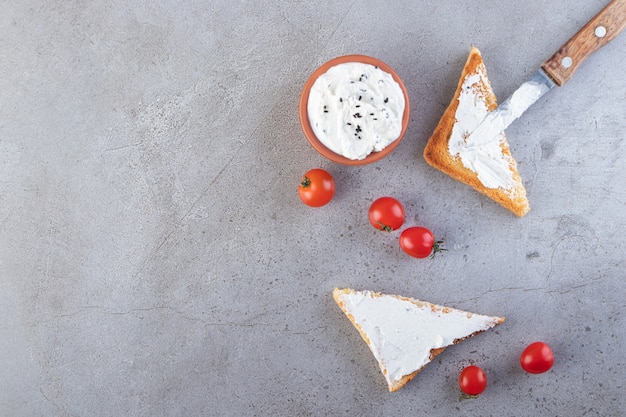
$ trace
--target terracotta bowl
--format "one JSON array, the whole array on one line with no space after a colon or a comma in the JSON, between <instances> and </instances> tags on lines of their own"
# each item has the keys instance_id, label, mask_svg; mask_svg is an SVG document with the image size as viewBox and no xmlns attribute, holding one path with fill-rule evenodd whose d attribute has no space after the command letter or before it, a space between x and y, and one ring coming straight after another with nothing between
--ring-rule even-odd
<instances>
[{"instance_id":1,"label":"terracotta bowl","mask_svg":"<svg viewBox=\"0 0 626 417\"><path fill-rule=\"evenodd\" d=\"M409 97L405 86L400 78L394 70L383 62L375 58L363 55L345 55L333 59L325 63L315 70L305 84L300 98L299 107L299 115L301 126L305 136L313 148L325 157L332 161L340 164L356 166L357 165L364 165L375 162L385 157L395 149L403 138L409 124L410 112ZM316 136L313 131L309 122L307 108L310 90L318 77L328 71L331 67L347 62L359 62L377 66L382 70L390 74L395 81L399 84L403 92L405 101L405 107L402 119L402 129L399 137L381 151L371 153L363 159L359 160L352 160L334 152L327 148Z\"/></svg>"}]
</instances>

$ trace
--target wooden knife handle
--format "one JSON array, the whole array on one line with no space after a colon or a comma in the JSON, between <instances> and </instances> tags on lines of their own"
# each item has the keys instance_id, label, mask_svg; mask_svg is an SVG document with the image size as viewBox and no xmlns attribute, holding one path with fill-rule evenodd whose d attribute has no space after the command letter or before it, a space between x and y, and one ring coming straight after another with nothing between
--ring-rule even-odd
<instances>
[{"instance_id":1,"label":"wooden knife handle","mask_svg":"<svg viewBox=\"0 0 626 417\"><path fill-rule=\"evenodd\" d=\"M589 56L617 36L626 26L626 0L613 0L593 18L555 53L542 64L542 68L553 80L557 85L561 86L569 80L582 62Z\"/></svg>"}]
</instances>

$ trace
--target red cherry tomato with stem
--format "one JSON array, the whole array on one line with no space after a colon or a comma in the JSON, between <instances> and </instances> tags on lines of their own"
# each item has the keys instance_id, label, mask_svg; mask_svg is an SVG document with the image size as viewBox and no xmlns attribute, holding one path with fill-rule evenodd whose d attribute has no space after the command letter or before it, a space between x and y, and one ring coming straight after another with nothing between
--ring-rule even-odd
<instances>
[{"instance_id":1,"label":"red cherry tomato with stem","mask_svg":"<svg viewBox=\"0 0 626 417\"><path fill-rule=\"evenodd\" d=\"M554 363L554 355L549 345L540 341L532 343L525 348L520 357L520 366L527 372L533 374L537 374L546 372L551 369Z\"/></svg>"},{"instance_id":2,"label":"red cherry tomato with stem","mask_svg":"<svg viewBox=\"0 0 626 417\"><path fill-rule=\"evenodd\" d=\"M483 393L487 385L487 377L484 371L479 366L472 365L463 369L459 377L459 387L464 393L470 396L477 396L482 393Z\"/></svg>"},{"instance_id":3,"label":"red cherry tomato with stem","mask_svg":"<svg viewBox=\"0 0 626 417\"><path fill-rule=\"evenodd\" d=\"M399 242L402 249L409 255L418 258L425 258L429 256L434 257L436 253L447 250L441 247L443 240L435 241L434 234L427 228L419 226L406 228L400 235Z\"/></svg>"},{"instance_id":4,"label":"red cherry tomato with stem","mask_svg":"<svg viewBox=\"0 0 626 417\"><path fill-rule=\"evenodd\" d=\"M333 197L335 193L335 183L331 174L320 168L315 168L305 173L301 180L298 190L299 196L306 205L313 207L320 207L326 205Z\"/></svg>"},{"instance_id":5,"label":"red cherry tomato with stem","mask_svg":"<svg viewBox=\"0 0 626 417\"><path fill-rule=\"evenodd\" d=\"M383 231L390 232L398 229L403 225L405 218L405 211L403 206L397 199L387 196L379 198L372 203L369 209L369 220L373 227Z\"/></svg>"}]
</instances>

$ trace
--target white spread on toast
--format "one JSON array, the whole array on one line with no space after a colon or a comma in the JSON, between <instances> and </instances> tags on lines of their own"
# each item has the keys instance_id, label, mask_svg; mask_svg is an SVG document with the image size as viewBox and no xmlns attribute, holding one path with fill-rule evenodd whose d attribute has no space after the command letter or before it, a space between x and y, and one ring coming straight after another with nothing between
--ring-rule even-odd
<instances>
[{"instance_id":1,"label":"white spread on toast","mask_svg":"<svg viewBox=\"0 0 626 417\"><path fill-rule=\"evenodd\" d=\"M356 62L335 65L315 81L310 91L307 106L309 122L317 138L332 151L353 160L360 160L373 152L382 150L400 136L402 129L402 119L405 107L405 99L402 89L390 74L373 65Z\"/></svg>"},{"instance_id":2,"label":"white spread on toast","mask_svg":"<svg viewBox=\"0 0 626 417\"><path fill-rule=\"evenodd\" d=\"M497 110L490 113L477 129L473 131L467 141L476 144L486 143L492 140L497 140L500 133L515 120L521 116L524 112L527 109L541 97L550 88L543 82L537 82L534 78L523 83L512 95L512 96L500 104ZM542 76L534 75L533 78Z\"/></svg>"},{"instance_id":3,"label":"white spread on toast","mask_svg":"<svg viewBox=\"0 0 626 417\"><path fill-rule=\"evenodd\" d=\"M468 141L468 137L480 124L489 112L485 100L485 86L490 86L483 66L480 65L477 73L469 74L464 79L458 100L458 107L455 114L456 121L453 127L448 146L448 150L453 157L459 157L465 167L475 172L482 184L489 189L501 188L507 190L511 190L516 186L510 166L511 159L503 153L502 144L506 139L503 133L496 135L493 140L483 143L479 143L472 140Z\"/></svg>"},{"instance_id":4,"label":"white spread on toast","mask_svg":"<svg viewBox=\"0 0 626 417\"><path fill-rule=\"evenodd\" d=\"M390 387L404 376L415 372L431 361L431 350L446 347L477 332L486 330L502 322L501 318L481 315L396 296L386 295L365 291L351 291L347 293L335 289L335 296L347 315L352 316L354 321L369 340L369 347L378 361Z\"/></svg>"}]
</instances>

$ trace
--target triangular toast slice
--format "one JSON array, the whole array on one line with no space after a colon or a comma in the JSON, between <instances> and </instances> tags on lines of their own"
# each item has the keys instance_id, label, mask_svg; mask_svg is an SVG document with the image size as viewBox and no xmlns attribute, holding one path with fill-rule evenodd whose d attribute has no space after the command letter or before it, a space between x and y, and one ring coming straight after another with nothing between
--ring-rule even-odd
<instances>
[{"instance_id":1,"label":"triangular toast slice","mask_svg":"<svg viewBox=\"0 0 626 417\"><path fill-rule=\"evenodd\" d=\"M504 322L504 317L495 317L475 314L414 299L395 295L387 295L370 291L362 291L334 288L333 298L359 332L377 360L391 392L399 390L418 374L424 366L430 362L447 347Z\"/></svg>"},{"instance_id":2,"label":"triangular toast slice","mask_svg":"<svg viewBox=\"0 0 626 417\"><path fill-rule=\"evenodd\" d=\"M491 87L480 51L473 46L462 72L454 97L445 111L428 142L424 151L424 158L429 164L459 181L468 185L497 202L518 216L523 217L530 209L525 189L517 169L516 161L511 155L504 131L491 142L480 144L467 143L467 137L480 123L487 114L497 108L496 97Z\"/></svg>"}]
</instances>

